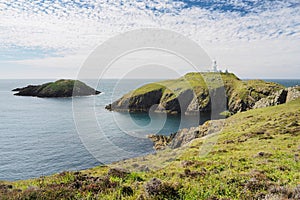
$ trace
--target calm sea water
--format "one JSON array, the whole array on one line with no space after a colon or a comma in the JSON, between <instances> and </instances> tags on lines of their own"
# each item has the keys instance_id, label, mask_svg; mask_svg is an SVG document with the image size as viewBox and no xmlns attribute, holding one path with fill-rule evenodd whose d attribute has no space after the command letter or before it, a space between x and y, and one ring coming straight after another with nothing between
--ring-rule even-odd
<instances>
[{"instance_id":1,"label":"calm sea water","mask_svg":"<svg viewBox=\"0 0 300 200\"><path fill-rule=\"evenodd\" d=\"M41 84L51 80L0 80L0 180L14 180L32 178L68 170L80 170L115 161L152 152L152 142L145 138L146 134L154 133L169 134L185 127L195 126L199 122L192 117L168 116L161 114L147 115L149 114L129 114L110 112L104 109L105 105L118 98L129 91L139 86L155 80L123 80L119 83L115 80L104 80L96 87L103 93L97 96L73 98L39 98L14 96L11 90L17 87L21 87L30 84ZM280 83L286 86L300 85L300 80L268 80ZM201 123L207 120L210 116L201 116ZM96 81L86 81L89 85L94 85Z\"/></svg>"},{"instance_id":2,"label":"calm sea water","mask_svg":"<svg viewBox=\"0 0 300 200\"><path fill-rule=\"evenodd\" d=\"M300 79L265 79L266 81L278 83L284 85L286 87L296 86L296 85L300 86Z\"/></svg>"}]
</instances>

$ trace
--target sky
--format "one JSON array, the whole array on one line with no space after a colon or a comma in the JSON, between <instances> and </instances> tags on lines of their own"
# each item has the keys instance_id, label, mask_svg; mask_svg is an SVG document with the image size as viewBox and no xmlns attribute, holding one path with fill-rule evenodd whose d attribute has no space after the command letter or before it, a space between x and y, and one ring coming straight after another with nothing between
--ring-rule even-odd
<instances>
[{"instance_id":1,"label":"sky","mask_svg":"<svg viewBox=\"0 0 300 200\"><path fill-rule=\"evenodd\" d=\"M242 78L300 78L300 5L299 0L178 0L169 1L159 0L150 1L110 0L46 0L36 1L26 0L0 0L0 79L14 78L18 79L43 78L76 78L81 67L90 54L100 45L109 39L126 32L142 28L159 28L176 32L190 39L202 47L212 60L216 60L220 69L227 69ZM115 72L107 75L108 78L124 77L125 69L132 65L139 59L145 61L144 68L156 56L158 61L164 59L172 61L168 65L179 69L181 75L190 70L184 63L172 57L151 52L140 52L123 58L119 63L115 63ZM137 70L133 73L140 78L150 78L155 77L155 73L150 73L151 69L149 70ZM162 74L173 74L171 73L158 73Z\"/></svg>"}]
</instances>

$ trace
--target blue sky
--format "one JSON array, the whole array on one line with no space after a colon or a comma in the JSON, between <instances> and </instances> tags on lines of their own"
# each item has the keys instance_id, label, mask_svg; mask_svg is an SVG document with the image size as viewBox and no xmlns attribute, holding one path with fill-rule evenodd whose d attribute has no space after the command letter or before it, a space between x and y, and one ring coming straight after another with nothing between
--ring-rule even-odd
<instances>
[{"instance_id":1,"label":"blue sky","mask_svg":"<svg viewBox=\"0 0 300 200\"><path fill-rule=\"evenodd\" d=\"M222 69L227 68L243 78L300 78L300 4L298 0L272 0L268 1L252 0L210 0L138 1L124 0L120 1L100 0L89 1L77 0L44 0L40 1L20 0L0 0L0 65L1 69L0 78L75 78L80 67L89 54L100 44L109 38L118 34L135 29L148 27L161 28L178 32L193 40L203 47L210 57L217 60Z\"/></svg>"}]
</instances>

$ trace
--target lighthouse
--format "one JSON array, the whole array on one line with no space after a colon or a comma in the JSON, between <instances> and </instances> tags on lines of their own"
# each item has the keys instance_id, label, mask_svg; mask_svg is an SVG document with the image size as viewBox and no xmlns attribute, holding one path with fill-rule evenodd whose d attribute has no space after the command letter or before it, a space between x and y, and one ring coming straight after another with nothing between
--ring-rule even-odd
<instances>
[{"instance_id":1,"label":"lighthouse","mask_svg":"<svg viewBox=\"0 0 300 200\"><path fill-rule=\"evenodd\" d=\"M212 72L218 72L217 66L218 68L216 60L213 60L212 65Z\"/></svg>"}]
</instances>

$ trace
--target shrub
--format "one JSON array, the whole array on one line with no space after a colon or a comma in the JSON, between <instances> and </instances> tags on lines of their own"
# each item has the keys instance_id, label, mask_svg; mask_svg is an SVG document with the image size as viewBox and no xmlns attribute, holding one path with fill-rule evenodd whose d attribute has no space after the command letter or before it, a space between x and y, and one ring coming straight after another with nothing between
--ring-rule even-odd
<instances>
[{"instance_id":1,"label":"shrub","mask_svg":"<svg viewBox=\"0 0 300 200\"><path fill-rule=\"evenodd\" d=\"M108 176L123 178L124 178L131 173L129 173L129 172L123 169L115 168L111 168L108 172Z\"/></svg>"},{"instance_id":2,"label":"shrub","mask_svg":"<svg viewBox=\"0 0 300 200\"><path fill-rule=\"evenodd\" d=\"M168 183L164 183L160 180L156 178L154 178L147 182L145 186L145 191L148 197L160 200L161 199L173 199L173 200L181 198L179 196L178 189Z\"/></svg>"},{"instance_id":3,"label":"shrub","mask_svg":"<svg viewBox=\"0 0 300 200\"><path fill-rule=\"evenodd\" d=\"M123 186L121 189L121 194L124 196L132 196L134 192L132 188L129 186Z\"/></svg>"}]
</instances>

